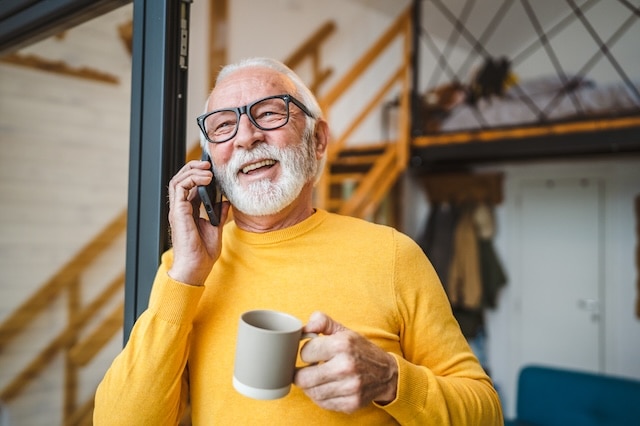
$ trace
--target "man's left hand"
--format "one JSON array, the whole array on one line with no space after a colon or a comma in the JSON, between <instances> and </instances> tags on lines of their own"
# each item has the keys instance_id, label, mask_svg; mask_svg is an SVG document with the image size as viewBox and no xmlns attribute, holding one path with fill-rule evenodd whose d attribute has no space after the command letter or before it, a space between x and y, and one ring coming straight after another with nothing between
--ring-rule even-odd
<instances>
[{"instance_id":1,"label":"man's left hand","mask_svg":"<svg viewBox=\"0 0 640 426\"><path fill-rule=\"evenodd\" d=\"M347 413L351 413L368 405L373 401L383 405L395 400L398 376L398 370L395 358L357 333L336 322L323 313L317 312L311 316L308 324L304 327L303 332L322 334L322 335L307 342L301 350L301 361L312 365L297 370L294 380L295 385L302 389L316 404L325 409Z\"/></svg>"}]
</instances>

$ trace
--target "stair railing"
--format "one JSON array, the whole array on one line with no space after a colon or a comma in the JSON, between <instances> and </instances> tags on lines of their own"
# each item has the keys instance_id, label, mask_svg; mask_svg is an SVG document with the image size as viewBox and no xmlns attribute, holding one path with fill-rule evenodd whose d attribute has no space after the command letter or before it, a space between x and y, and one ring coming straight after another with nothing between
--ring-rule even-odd
<instances>
[{"instance_id":1,"label":"stair railing","mask_svg":"<svg viewBox=\"0 0 640 426\"><path fill-rule=\"evenodd\" d=\"M42 350L35 355L31 360L0 392L0 400L9 402L18 396L30 382L41 374L59 353L64 353L65 361L65 379L63 421L65 425L85 424L90 418L93 405L93 396L80 403L77 397L79 373L122 328L123 318L123 310L124 264L121 272L90 302L84 306L80 303L82 275L91 265L95 265L101 255L121 238L126 228L126 212L120 214L91 241L85 246L32 296L23 303L0 325L0 354L4 351L12 340L21 333L26 332L29 326L57 300L65 294L67 302L67 323L63 330L51 338ZM90 320L110 307L115 299L116 305L99 324L93 326Z\"/></svg>"},{"instance_id":2,"label":"stair railing","mask_svg":"<svg viewBox=\"0 0 640 426\"><path fill-rule=\"evenodd\" d=\"M412 22L411 17L411 8L407 8L382 35L320 101L321 106L328 116L337 100L348 93L349 89L381 58L382 54L392 48L394 41L401 39L403 48L400 64L390 78L381 84L369 101L355 117L343 133L332 140L328 149L326 170L317 188L317 201L320 206L326 208L335 205L332 201L332 183L332 167L344 151L350 148L353 133L384 100L395 86L400 84L400 106L398 112L398 122L397 141L386 141L388 146L384 154L379 156L376 163L360 181L356 183L356 189L335 208L331 208L342 214L365 218L372 215L402 172L406 169L409 154L410 138L409 128L410 118L409 98L410 88Z\"/></svg>"},{"instance_id":3,"label":"stair railing","mask_svg":"<svg viewBox=\"0 0 640 426\"><path fill-rule=\"evenodd\" d=\"M329 21L323 25L303 43L287 58L283 62L292 69L297 69L306 59L310 58L312 62L312 73L311 82L309 86L314 93L318 93L320 88L333 73L333 69L329 67L324 68L321 66L322 60L320 48L329 36L335 31L336 27L334 21Z\"/></svg>"}]
</instances>

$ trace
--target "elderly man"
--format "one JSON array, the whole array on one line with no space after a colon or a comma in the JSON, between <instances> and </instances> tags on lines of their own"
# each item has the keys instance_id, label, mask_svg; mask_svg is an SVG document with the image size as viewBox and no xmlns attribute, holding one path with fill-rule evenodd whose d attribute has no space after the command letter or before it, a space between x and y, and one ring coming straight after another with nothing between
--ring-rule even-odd
<instances>
[{"instance_id":1,"label":"elderly man","mask_svg":"<svg viewBox=\"0 0 640 426\"><path fill-rule=\"evenodd\" d=\"M330 133L315 98L295 73L279 62L264 58L252 58L224 68L207 102L207 113L199 118L204 150L210 153L214 175L233 208L233 221L217 227L199 216L200 201L196 187L209 184L213 178L208 161L190 161L173 178L168 186L173 249L164 254L154 283L148 309L140 316L122 353L116 359L97 390L94 424L151 425L177 424L189 402L193 424L290 424L347 425L413 424L502 425L502 415L498 395L462 335L437 276L421 249L409 238L391 228L313 208L312 189L321 171ZM293 389L286 397L271 401L252 400L236 392L232 386L234 348L238 319L244 311L263 308L283 311L308 320L303 330L320 335L304 344L299 357L306 366L296 370ZM225 223L230 205L225 202L220 219Z\"/></svg>"}]
</instances>

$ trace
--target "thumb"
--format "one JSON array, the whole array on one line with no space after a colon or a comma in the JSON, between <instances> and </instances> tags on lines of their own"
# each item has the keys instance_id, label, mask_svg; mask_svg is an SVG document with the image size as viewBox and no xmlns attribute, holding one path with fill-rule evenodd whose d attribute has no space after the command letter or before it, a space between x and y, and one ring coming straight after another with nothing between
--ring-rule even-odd
<instances>
[{"instance_id":1,"label":"thumb","mask_svg":"<svg viewBox=\"0 0 640 426\"><path fill-rule=\"evenodd\" d=\"M335 321L327 315L322 312L317 311L311 314L309 321L303 328L303 332L315 333L320 334L327 335L331 335L347 329L343 325Z\"/></svg>"}]
</instances>

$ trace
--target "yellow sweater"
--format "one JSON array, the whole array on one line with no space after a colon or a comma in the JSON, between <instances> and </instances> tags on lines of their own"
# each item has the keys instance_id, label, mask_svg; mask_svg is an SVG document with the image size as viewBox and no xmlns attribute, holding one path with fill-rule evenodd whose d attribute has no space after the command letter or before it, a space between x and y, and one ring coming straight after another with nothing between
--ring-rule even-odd
<instances>
[{"instance_id":1,"label":"yellow sweater","mask_svg":"<svg viewBox=\"0 0 640 426\"><path fill-rule=\"evenodd\" d=\"M116 359L97 390L94 425L169 425L178 423L188 396L190 400L193 425L380 425L393 424L416 425L502 425L502 416L498 396L460 332L436 273L418 246L410 238L390 228L320 210L308 219L290 228L263 234L243 232L233 222L226 225L223 235L223 250L204 287L195 287L174 281L166 274L173 259L171 251L164 254L154 283L148 310L140 316L122 353ZM295 315L305 323L313 311L320 310L395 356L399 366L397 399L384 407L373 404L350 415L322 410L294 386L287 397L272 401L256 401L238 394L232 387L235 336L240 313L261 308L280 310Z\"/></svg>"}]
</instances>

